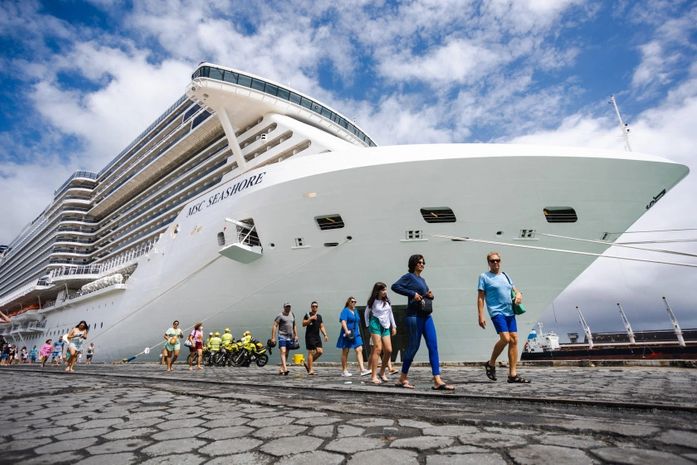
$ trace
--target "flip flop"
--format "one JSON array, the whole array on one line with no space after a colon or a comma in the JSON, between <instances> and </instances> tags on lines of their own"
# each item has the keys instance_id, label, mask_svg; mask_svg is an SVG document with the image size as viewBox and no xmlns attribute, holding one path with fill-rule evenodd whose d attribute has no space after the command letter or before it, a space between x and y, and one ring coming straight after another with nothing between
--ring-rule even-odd
<instances>
[{"instance_id":1,"label":"flip flop","mask_svg":"<svg viewBox=\"0 0 697 465\"><path fill-rule=\"evenodd\" d=\"M383 382L378 379L371 379L370 382L375 385L378 385L383 384L381 383Z\"/></svg>"},{"instance_id":2,"label":"flip flop","mask_svg":"<svg viewBox=\"0 0 697 465\"><path fill-rule=\"evenodd\" d=\"M389 370L389 374L396 374L400 371L396 369L391 369L393 370Z\"/></svg>"},{"instance_id":3,"label":"flip flop","mask_svg":"<svg viewBox=\"0 0 697 465\"><path fill-rule=\"evenodd\" d=\"M310 372L307 372L309 373L307 374L312 376L316 375L316 372L314 371Z\"/></svg>"},{"instance_id":4,"label":"flip flop","mask_svg":"<svg viewBox=\"0 0 697 465\"><path fill-rule=\"evenodd\" d=\"M431 390L442 391L454 391L455 389L455 387L454 386L443 383L444 384L440 384L437 386L432 386Z\"/></svg>"},{"instance_id":5,"label":"flip flop","mask_svg":"<svg viewBox=\"0 0 697 465\"><path fill-rule=\"evenodd\" d=\"M488 361L485 364L486 375L490 380L495 381L497 380L496 374L496 370L495 366L490 365Z\"/></svg>"},{"instance_id":6,"label":"flip flop","mask_svg":"<svg viewBox=\"0 0 697 465\"><path fill-rule=\"evenodd\" d=\"M407 381L405 382L398 382L394 385L397 387L408 389L414 389L415 387L416 386L412 385Z\"/></svg>"}]
</instances>

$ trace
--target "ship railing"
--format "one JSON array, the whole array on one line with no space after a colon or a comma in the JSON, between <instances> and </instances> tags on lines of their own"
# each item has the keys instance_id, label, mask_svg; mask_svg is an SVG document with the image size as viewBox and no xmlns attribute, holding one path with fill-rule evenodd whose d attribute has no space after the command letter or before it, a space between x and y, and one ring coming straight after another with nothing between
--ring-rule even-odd
<instances>
[{"instance_id":1,"label":"ship railing","mask_svg":"<svg viewBox=\"0 0 697 465\"><path fill-rule=\"evenodd\" d=\"M83 278L92 279L96 279L105 275L110 272L129 266L136 262L139 258L148 253L154 246L155 241L153 240L142 244L104 262L88 265L56 268L49 273L51 281L55 281L65 279L79 279Z\"/></svg>"}]
</instances>

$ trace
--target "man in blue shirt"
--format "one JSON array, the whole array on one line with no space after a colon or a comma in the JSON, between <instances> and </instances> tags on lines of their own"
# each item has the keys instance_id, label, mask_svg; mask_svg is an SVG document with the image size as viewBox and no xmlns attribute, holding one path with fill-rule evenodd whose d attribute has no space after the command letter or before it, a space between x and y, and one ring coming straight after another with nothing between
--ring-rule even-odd
<instances>
[{"instance_id":1,"label":"man in blue shirt","mask_svg":"<svg viewBox=\"0 0 697 465\"><path fill-rule=\"evenodd\" d=\"M506 346L508 346L509 370L508 383L528 383L530 382L517 374L516 368L518 357L518 347L517 326L512 306L512 291L515 291L515 303L520 304L522 300L522 295L505 273L501 271L501 260L499 252L491 252L486 256L490 271L483 273L479 276L477 305L479 326L483 329L487 328L484 313L484 306L485 302L491 320L499 336L499 340L495 343L490 359L485 365L487 377L493 381L497 381L495 368L496 360Z\"/></svg>"}]
</instances>

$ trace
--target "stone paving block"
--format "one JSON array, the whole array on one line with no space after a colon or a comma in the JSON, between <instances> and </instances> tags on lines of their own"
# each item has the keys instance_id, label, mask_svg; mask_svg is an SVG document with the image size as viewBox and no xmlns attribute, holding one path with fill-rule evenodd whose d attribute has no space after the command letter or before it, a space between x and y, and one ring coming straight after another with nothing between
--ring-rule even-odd
<instances>
[{"instance_id":1,"label":"stone paving block","mask_svg":"<svg viewBox=\"0 0 697 465\"><path fill-rule=\"evenodd\" d=\"M555 446L537 445L532 445L521 448L509 450L509 453L517 465L556 465L560 464L571 465L584 465L598 462L590 457L583 451L575 449Z\"/></svg>"},{"instance_id":2,"label":"stone paving block","mask_svg":"<svg viewBox=\"0 0 697 465\"><path fill-rule=\"evenodd\" d=\"M191 439L186 441L178 440L172 440L162 441L147 447L141 451L145 453L145 454L153 456L162 456L187 452L198 450L206 444L204 441L197 439Z\"/></svg>"},{"instance_id":3,"label":"stone paving block","mask_svg":"<svg viewBox=\"0 0 697 465\"><path fill-rule=\"evenodd\" d=\"M54 438L60 441L66 440L101 436L108 433L109 429L105 428L96 428L94 429L87 429L83 430L71 431L61 434L55 435Z\"/></svg>"},{"instance_id":4,"label":"stone paving block","mask_svg":"<svg viewBox=\"0 0 697 465\"><path fill-rule=\"evenodd\" d=\"M174 455L168 455L155 457L139 463L139 465L199 465L204 463L208 463L206 458L195 454L178 454ZM111 464L104 464L107 465L113 465Z\"/></svg>"},{"instance_id":5,"label":"stone paving block","mask_svg":"<svg viewBox=\"0 0 697 465\"><path fill-rule=\"evenodd\" d=\"M283 457L290 454L313 451L319 447L323 443L322 439L309 436L294 436L292 437L285 437L267 442L259 449L263 452L278 457Z\"/></svg>"},{"instance_id":6,"label":"stone paving block","mask_svg":"<svg viewBox=\"0 0 697 465\"><path fill-rule=\"evenodd\" d=\"M207 429L199 427L187 427L185 428L178 428L162 431L151 436L156 440L183 439L191 438L208 431Z\"/></svg>"},{"instance_id":7,"label":"stone paving block","mask_svg":"<svg viewBox=\"0 0 697 465\"><path fill-rule=\"evenodd\" d=\"M639 465L653 465L657 464L674 465L688 465L692 462L672 453L646 449L632 448L627 448L609 447L590 451L595 455L606 461L616 464Z\"/></svg>"},{"instance_id":8,"label":"stone paving block","mask_svg":"<svg viewBox=\"0 0 697 465\"><path fill-rule=\"evenodd\" d=\"M422 429L424 435L444 436L449 436L453 437L480 434L481 430L475 426L457 425L439 425Z\"/></svg>"},{"instance_id":9,"label":"stone paving block","mask_svg":"<svg viewBox=\"0 0 697 465\"><path fill-rule=\"evenodd\" d=\"M233 427L218 428L214 428L200 434L199 437L203 438L216 440L236 438L239 437L243 437L247 435L253 431L253 429L247 426L231 426Z\"/></svg>"},{"instance_id":10,"label":"stone paving block","mask_svg":"<svg viewBox=\"0 0 697 465\"><path fill-rule=\"evenodd\" d=\"M296 420L294 424L301 425L316 426L333 424L342 420L335 417L326 416L324 417L317 417L301 418Z\"/></svg>"},{"instance_id":11,"label":"stone paving block","mask_svg":"<svg viewBox=\"0 0 697 465\"><path fill-rule=\"evenodd\" d=\"M74 461L71 465L129 465L138 463L138 459L136 455L132 453L118 453L114 454L105 454L93 456L81 460L76 463Z\"/></svg>"},{"instance_id":12,"label":"stone paving block","mask_svg":"<svg viewBox=\"0 0 697 465\"><path fill-rule=\"evenodd\" d=\"M238 426L247 424L250 420L244 417L234 416L229 416L226 414L218 414L211 420L205 421L204 425L209 428L214 428L227 427Z\"/></svg>"},{"instance_id":13,"label":"stone paving block","mask_svg":"<svg viewBox=\"0 0 697 465\"><path fill-rule=\"evenodd\" d=\"M390 426L394 425L395 421L391 419L387 418L359 418L357 419L350 420L345 423L352 425L359 426L367 428L374 427L386 426Z\"/></svg>"},{"instance_id":14,"label":"stone paving block","mask_svg":"<svg viewBox=\"0 0 697 465\"><path fill-rule=\"evenodd\" d=\"M21 440L33 438L50 437L72 431L66 427L45 427L32 430L28 430L20 434L14 433L12 435L15 440Z\"/></svg>"},{"instance_id":15,"label":"stone paving block","mask_svg":"<svg viewBox=\"0 0 697 465\"><path fill-rule=\"evenodd\" d=\"M216 458L206 462L206 465L266 465L271 463L275 460L268 455L257 452L248 452L250 453L235 454Z\"/></svg>"},{"instance_id":16,"label":"stone paving block","mask_svg":"<svg viewBox=\"0 0 697 465\"><path fill-rule=\"evenodd\" d=\"M80 439L59 441L44 445L35 449L36 454L53 454L61 452L79 450L88 447L97 442L97 438L91 437L93 438L82 438Z\"/></svg>"},{"instance_id":17,"label":"stone paving block","mask_svg":"<svg viewBox=\"0 0 697 465\"><path fill-rule=\"evenodd\" d=\"M3 451L18 451L26 449L33 449L47 444L51 442L51 438L39 438L37 439L29 439L18 441L13 441L9 442L3 446Z\"/></svg>"},{"instance_id":18,"label":"stone paving block","mask_svg":"<svg viewBox=\"0 0 697 465\"><path fill-rule=\"evenodd\" d=\"M73 464L77 461L81 460L82 456L78 453L74 451L67 451L48 455L43 455L36 457L21 460L21 465L42 465L62 463Z\"/></svg>"},{"instance_id":19,"label":"stone paving block","mask_svg":"<svg viewBox=\"0 0 697 465\"><path fill-rule=\"evenodd\" d=\"M697 449L697 433L688 431L671 429L659 434L655 439L664 443L678 445L695 449Z\"/></svg>"},{"instance_id":20,"label":"stone paving block","mask_svg":"<svg viewBox=\"0 0 697 465\"><path fill-rule=\"evenodd\" d=\"M352 437L350 438L343 438L334 440L325 445L324 448L326 450L344 453L347 454L352 454L358 452L385 447L386 441L376 438L364 437L360 438Z\"/></svg>"},{"instance_id":21,"label":"stone paving block","mask_svg":"<svg viewBox=\"0 0 697 465\"><path fill-rule=\"evenodd\" d=\"M344 460L344 456L337 454L333 454L322 451L317 451L313 452L308 452L281 458L277 463L279 465L302 465L311 464L334 465L340 465Z\"/></svg>"},{"instance_id":22,"label":"stone paving block","mask_svg":"<svg viewBox=\"0 0 697 465\"><path fill-rule=\"evenodd\" d=\"M489 450L483 447L480 447L468 445L461 446L454 446L441 449L438 450L438 453L445 454L485 454L490 452Z\"/></svg>"},{"instance_id":23,"label":"stone paving block","mask_svg":"<svg viewBox=\"0 0 697 465\"><path fill-rule=\"evenodd\" d=\"M347 465L373 465L377 464L384 465L418 465L418 460L416 452L408 450L394 449L378 449L375 450L360 452L353 455L347 460Z\"/></svg>"},{"instance_id":24,"label":"stone paving block","mask_svg":"<svg viewBox=\"0 0 697 465\"><path fill-rule=\"evenodd\" d=\"M603 432L619 434L624 436L641 437L651 436L655 435L658 431L656 427L634 423L630 424L621 422L608 422L595 420L573 419L564 422L558 426L567 430L576 430L596 432Z\"/></svg>"},{"instance_id":25,"label":"stone paving block","mask_svg":"<svg viewBox=\"0 0 697 465\"><path fill-rule=\"evenodd\" d=\"M355 427L350 425L337 425L337 438L351 437L360 436L365 432L364 428Z\"/></svg>"},{"instance_id":26,"label":"stone paving block","mask_svg":"<svg viewBox=\"0 0 697 465\"><path fill-rule=\"evenodd\" d=\"M201 425L204 421L203 419L191 417L187 418L185 417L181 417L176 420L165 421L161 421L155 425L156 427L162 430L168 430L181 428L194 427Z\"/></svg>"},{"instance_id":27,"label":"stone paving block","mask_svg":"<svg viewBox=\"0 0 697 465\"><path fill-rule=\"evenodd\" d=\"M397 420L400 426L408 427L420 429L428 428L432 428L435 426L430 423L408 419L402 419ZM441 435L447 435L446 433Z\"/></svg>"},{"instance_id":28,"label":"stone paving block","mask_svg":"<svg viewBox=\"0 0 697 465\"><path fill-rule=\"evenodd\" d=\"M250 438L246 438L237 438L221 440L218 440L199 449L199 452L213 456L226 455L249 451L257 447L263 443L261 440Z\"/></svg>"},{"instance_id":29,"label":"stone paving block","mask_svg":"<svg viewBox=\"0 0 697 465\"><path fill-rule=\"evenodd\" d=\"M444 455L431 455L426 458L426 465L506 465L506 462L501 455L494 453L474 453L472 454Z\"/></svg>"},{"instance_id":30,"label":"stone paving block","mask_svg":"<svg viewBox=\"0 0 697 465\"><path fill-rule=\"evenodd\" d=\"M322 426L318 426L312 429L307 433L310 435L322 438L329 438L333 437L335 425L324 425Z\"/></svg>"},{"instance_id":31,"label":"stone paving block","mask_svg":"<svg viewBox=\"0 0 697 465\"><path fill-rule=\"evenodd\" d=\"M295 436L309 429L305 426L295 425L281 425L279 426L273 426L262 428L252 433L253 436L263 439L271 439L290 436Z\"/></svg>"},{"instance_id":32,"label":"stone paving block","mask_svg":"<svg viewBox=\"0 0 697 465\"><path fill-rule=\"evenodd\" d=\"M468 444L480 446L485 446L491 444L495 444L501 447L513 447L527 444L527 439L517 436L507 435L495 433L477 432L479 433L462 435L457 438L464 444Z\"/></svg>"},{"instance_id":33,"label":"stone paving block","mask_svg":"<svg viewBox=\"0 0 697 465\"><path fill-rule=\"evenodd\" d=\"M91 455L120 453L123 452L131 452L153 443L151 442L153 441L140 438L130 438L128 439L113 440L94 446L88 447L87 450Z\"/></svg>"},{"instance_id":34,"label":"stone paving block","mask_svg":"<svg viewBox=\"0 0 697 465\"><path fill-rule=\"evenodd\" d=\"M163 420L159 418L144 418L142 419L128 420L128 421L118 424L113 425L113 428L120 429L129 429L154 426L163 422Z\"/></svg>"},{"instance_id":35,"label":"stone paving block","mask_svg":"<svg viewBox=\"0 0 697 465\"><path fill-rule=\"evenodd\" d=\"M549 445L553 445L583 449L606 447L608 444L603 441L597 440L591 437L587 437L574 435L556 434L551 434L547 433L535 436L536 440L543 444Z\"/></svg>"},{"instance_id":36,"label":"stone paving block","mask_svg":"<svg viewBox=\"0 0 697 465\"><path fill-rule=\"evenodd\" d=\"M133 413L129 413L127 416L129 421L132 420L150 418L161 418L165 415L162 411L158 410L150 410L146 411L138 411ZM184 418L180 416L179 419Z\"/></svg>"},{"instance_id":37,"label":"stone paving block","mask_svg":"<svg viewBox=\"0 0 697 465\"><path fill-rule=\"evenodd\" d=\"M87 429L108 427L113 426L124 423L124 420L120 418L107 418L103 419L95 419L83 422L76 423L74 426L80 429Z\"/></svg>"},{"instance_id":38,"label":"stone paving block","mask_svg":"<svg viewBox=\"0 0 697 465\"><path fill-rule=\"evenodd\" d=\"M418 437L413 437L394 440L389 446L393 448L410 449L416 449L420 451L437 448L441 448L449 446L454 442L454 438L441 436L422 436Z\"/></svg>"},{"instance_id":39,"label":"stone paving block","mask_svg":"<svg viewBox=\"0 0 697 465\"><path fill-rule=\"evenodd\" d=\"M287 412L287 416L299 418L307 418L324 416L328 415L324 412L313 410L293 410L295 411Z\"/></svg>"},{"instance_id":40,"label":"stone paving block","mask_svg":"<svg viewBox=\"0 0 697 465\"><path fill-rule=\"evenodd\" d=\"M123 429L110 432L102 435L103 438L109 440L113 440L133 438L148 436L159 431L154 428L150 427L146 428L137 428Z\"/></svg>"},{"instance_id":41,"label":"stone paving block","mask_svg":"<svg viewBox=\"0 0 697 465\"><path fill-rule=\"evenodd\" d=\"M278 425L283 425L290 424L297 419L296 418L284 416L277 416L255 419L246 423L247 425L258 428L263 427Z\"/></svg>"}]
</instances>

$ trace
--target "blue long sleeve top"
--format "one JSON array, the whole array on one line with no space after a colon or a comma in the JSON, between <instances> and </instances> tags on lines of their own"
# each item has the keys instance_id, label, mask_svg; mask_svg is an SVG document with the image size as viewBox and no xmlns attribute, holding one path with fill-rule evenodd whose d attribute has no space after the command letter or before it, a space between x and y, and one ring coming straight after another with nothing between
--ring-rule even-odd
<instances>
[{"instance_id":1,"label":"blue long sleeve top","mask_svg":"<svg viewBox=\"0 0 697 465\"><path fill-rule=\"evenodd\" d=\"M408 297L410 302L416 293L424 296L428 293L429 289L425 279L410 272L405 274L396 282L391 286L392 291L398 294Z\"/></svg>"}]
</instances>

